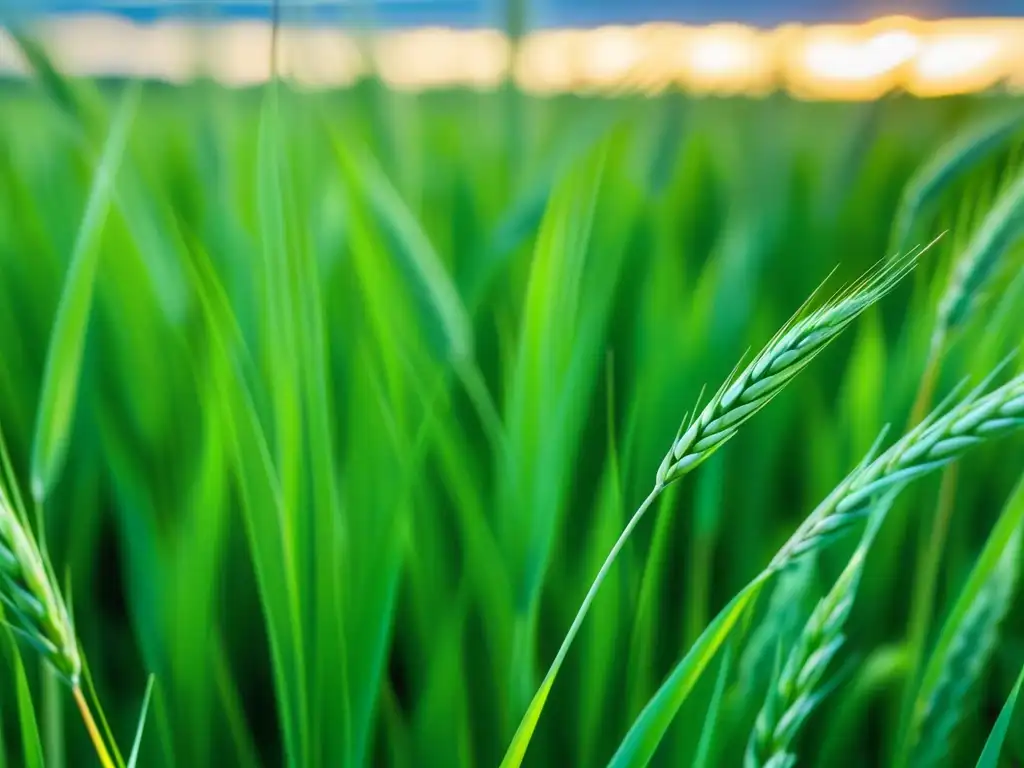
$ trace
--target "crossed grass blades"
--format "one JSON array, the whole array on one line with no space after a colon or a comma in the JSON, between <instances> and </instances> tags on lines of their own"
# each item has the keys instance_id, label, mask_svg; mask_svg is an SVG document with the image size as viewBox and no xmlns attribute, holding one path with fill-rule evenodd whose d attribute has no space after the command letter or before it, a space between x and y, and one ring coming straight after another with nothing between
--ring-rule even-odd
<instances>
[{"instance_id":1,"label":"crossed grass blades","mask_svg":"<svg viewBox=\"0 0 1024 768\"><path fill-rule=\"evenodd\" d=\"M831 687L820 685L829 665L844 643L843 628L853 606L868 551L896 495L910 480L954 462L963 452L985 440L1003 435L1024 425L1024 375L982 398L983 384L942 417L915 429L883 456L854 472L852 481L837 488L838 503L820 508L815 520L803 528L777 558L782 567L838 537L863 514L872 515L860 543L835 585L813 612L760 711L745 755L746 768L779 767L795 765L796 757L789 749L800 727ZM996 627L1009 605L1016 574L1020 537L1015 527L994 569L996 578L988 579L967 602L962 629L946 644L954 650L936 656L929 670L930 689L919 705L914 732L931 737L916 744L912 762L916 765L936 764L948 748L949 735L958 723L960 704L996 642Z\"/></svg>"},{"instance_id":2,"label":"crossed grass blades","mask_svg":"<svg viewBox=\"0 0 1024 768\"><path fill-rule=\"evenodd\" d=\"M551 666L529 706L507 750L502 766L510 768L521 764L552 685L572 643L603 581L632 531L667 486L695 469L734 436L742 424L763 408L833 340L863 312L893 290L915 267L926 247L913 249L907 256L892 258L881 263L816 309L808 311L813 295L794 316L742 370L734 371L707 404L688 422L686 418L657 472L655 486L628 522L597 574Z\"/></svg>"},{"instance_id":3,"label":"crossed grass blades","mask_svg":"<svg viewBox=\"0 0 1024 768\"><path fill-rule=\"evenodd\" d=\"M960 400L956 399L963 388L956 389L920 424L882 454L875 457L879 441L855 470L848 475L805 520L769 564L721 611L674 669L636 720L612 760L612 767L647 765L668 728L699 677L730 634L740 617L772 576L799 559L830 544L867 518L883 499L898 494L909 483L952 463L973 447L1024 428L1024 372L985 395L997 373L998 369ZM820 641L830 636L826 631L814 634Z\"/></svg>"}]
</instances>

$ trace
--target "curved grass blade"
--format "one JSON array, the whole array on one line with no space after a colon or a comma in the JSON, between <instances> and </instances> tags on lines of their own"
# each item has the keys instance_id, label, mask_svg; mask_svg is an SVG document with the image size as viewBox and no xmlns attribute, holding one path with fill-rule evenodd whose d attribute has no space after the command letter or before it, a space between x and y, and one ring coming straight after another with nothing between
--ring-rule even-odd
<instances>
[{"instance_id":1,"label":"curved grass blade","mask_svg":"<svg viewBox=\"0 0 1024 768\"><path fill-rule=\"evenodd\" d=\"M175 249L169 246L178 236L177 228L169 224L175 215L162 192L146 181L137 164L126 164L122 171L117 189L113 194L113 206L121 215L130 233L139 256L147 269L150 282L164 314L174 322L183 322L187 298L183 275L178 270ZM108 110L101 87L91 79L67 77L55 65L46 50L36 39L16 31L12 37L30 70L40 84L43 92L67 116L66 124L62 126L70 131L78 143L77 156L90 165L100 153L104 132L109 120Z\"/></svg>"},{"instance_id":2,"label":"curved grass blade","mask_svg":"<svg viewBox=\"0 0 1024 768\"><path fill-rule=\"evenodd\" d=\"M299 390L302 369L297 352L298 336L292 274L294 263L298 261L300 248L290 235L287 221L290 216L291 190L285 144L286 138L281 116L283 95L275 82L264 97L258 132L256 198L261 230L264 323L263 327L270 406L267 431L274 458L285 510L296 509L299 503L299 486L298 467L304 460L301 451L301 411ZM302 535L294 515L284 514L285 547L295 554Z\"/></svg>"},{"instance_id":3,"label":"curved grass blade","mask_svg":"<svg viewBox=\"0 0 1024 768\"><path fill-rule=\"evenodd\" d=\"M337 160L351 200L365 209L352 218L352 226L366 227L368 220L376 224L370 237L385 236L390 247L378 242L382 250L393 252L403 273L415 289L412 295L417 298L421 316L421 327L429 329L428 338L439 358L457 363L473 357L473 339L469 315L444 264L415 217L384 173L367 152L355 148L341 141L335 141Z\"/></svg>"},{"instance_id":4,"label":"curved grass blade","mask_svg":"<svg viewBox=\"0 0 1024 768\"><path fill-rule=\"evenodd\" d=\"M728 645L721 665L712 697L707 710L694 762L694 768L705 768L710 765L715 743L715 737L721 713L726 684L733 669L734 645Z\"/></svg>"},{"instance_id":5,"label":"curved grass blade","mask_svg":"<svg viewBox=\"0 0 1024 768\"><path fill-rule=\"evenodd\" d=\"M141 86L134 84L123 98L94 177L82 222L79 228L49 342L31 457L31 484L33 496L40 502L47 496L59 476L65 457L74 414L87 327L92 303L93 289L100 256L100 239L111 203L117 171L128 140L129 130L140 98Z\"/></svg>"},{"instance_id":6,"label":"curved grass blade","mask_svg":"<svg viewBox=\"0 0 1024 768\"><path fill-rule=\"evenodd\" d=\"M641 713L609 763L609 768L620 768L645 765L650 761L680 706L693 689L701 675L723 644L740 618L768 581L770 574L766 571L745 587L716 617L671 674Z\"/></svg>"},{"instance_id":7,"label":"curved grass blade","mask_svg":"<svg viewBox=\"0 0 1024 768\"><path fill-rule=\"evenodd\" d=\"M981 294L990 276L996 271L1003 256L1024 234L1024 172L1021 172L1013 182L998 198L964 252L957 261L944 294L939 304L937 321L933 333L931 354L938 355L949 333L962 324L972 309L978 305Z\"/></svg>"},{"instance_id":8,"label":"curved grass blade","mask_svg":"<svg viewBox=\"0 0 1024 768\"><path fill-rule=\"evenodd\" d=\"M12 648L14 657L16 696L18 715L23 752L26 768L45 768L42 743L31 694L23 662L17 648Z\"/></svg>"},{"instance_id":9,"label":"curved grass blade","mask_svg":"<svg viewBox=\"0 0 1024 768\"><path fill-rule=\"evenodd\" d=\"M1024 125L1024 110L1017 109L1007 114L992 118L978 125L971 131L958 135L939 150L932 159L916 173L907 184L896 217L893 233L893 243L898 252L904 250L911 239L918 219L930 209L948 187L1006 144Z\"/></svg>"},{"instance_id":10,"label":"curved grass blade","mask_svg":"<svg viewBox=\"0 0 1024 768\"><path fill-rule=\"evenodd\" d=\"M155 676L151 674L148 679L132 749L128 759L127 768L136 768L141 746L142 739L149 706L155 680Z\"/></svg>"},{"instance_id":11,"label":"curved grass blade","mask_svg":"<svg viewBox=\"0 0 1024 768\"><path fill-rule=\"evenodd\" d=\"M980 557L944 625L927 665L916 697L910 733L903 752L913 765L935 765L945 755L971 688L978 678L995 647L999 625L1007 610L1019 572L1019 547L1024 516L1024 477L1022 477L993 530Z\"/></svg>"},{"instance_id":12,"label":"curved grass blade","mask_svg":"<svg viewBox=\"0 0 1024 768\"><path fill-rule=\"evenodd\" d=\"M275 691L278 698L287 757L294 763L304 764L299 751L304 747L307 701L301 599L293 548L286 546L287 512L282 503L280 483L274 468L268 441L241 368L245 350L237 348L238 331L234 316L222 286L207 262L199 259L187 264L211 340L218 354L230 363L232 375L217 383L217 404L222 417L227 451L242 502L243 518L251 552L271 651Z\"/></svg>"},{"instance_id":13,"label":"curved grass blade","mask_svg":"<svg viewBox=\"0 0 1024 768\"><path fill-rule=\"evenodd\" d=\"M1017 700L1024 681L1024 667L1020 673L1011 692L1003 706L995 724L987 740L978 762L976 768L998 768L1001 750L1012 720Z\"/></svg>"},{"instance_id":14,"label":"curved grass blade","mask_svg":"<svg viewBox=\"0 0 1024 768\"><path fill-rule=\"evenodd\" d=\"M39 41L19 29L10 30L11 38L24 58L30 70L39 81L45 94L69 117L76 126L88 130L98 126L102 108L95 91L82 87L81 83L71 81L60 73Z\"/></svg>"}]
</instances>

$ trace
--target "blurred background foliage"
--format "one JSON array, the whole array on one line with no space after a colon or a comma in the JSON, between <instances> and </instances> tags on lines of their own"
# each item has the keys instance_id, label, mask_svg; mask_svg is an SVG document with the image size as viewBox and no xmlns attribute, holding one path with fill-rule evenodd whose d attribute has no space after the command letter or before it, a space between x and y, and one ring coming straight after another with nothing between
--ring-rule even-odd
<instances>
[{"instance_id":1,"label":"blurred background foliage","mask_svg":"<svg viewBox=\"0 0 1024 768\"><path fill-rule=\"evenodd\" d=\"M680 422L704 385L714 390L748 348L758 349L834 269L826 294L883 257L946 232L910 279L853 328L701 470L678 485L633 538L594 607L541 720L527 765L591 765L606 761L657 684L723 604L766 564L799 522L855 464L887 423L903 431L926 363L938 300L951 269L999 192L1019 173L1021 130L946 182L931 205L915 213L907 243L893 231L910 178L952 137L1020 106L1007 97L887 98L866 104L805 104L777 94L762 99L528 97L509 91L394 94L370 79L343 93L147 84L135 114L106 219L93 232L100 253L68 457L42 511L55 570L70 583L76 626L114 732L128 744L149 671L158 679L140 765L496 765L601 561L646 490ZM126 85L54 78L3 83L0 151L0 421L26 491L47 346L103 145ZM891 756L898 720L913 567L939 482L931 478L905 493L872 552L850 628L853 671L825 701L800 743L801 764L881 765ZM933 631L951 607L1023 465L1020 438L975 452L964 461L938 582ZM1019 243L985 287L983 308L955 333L936 388L940 396L1020 347L1024 284ZM948 765L972 763L1024 661L1024 626L1017 597L972 709L966 710ZM729 681L714 764L737 765L773 668L777 640L752 637ZM47 765L86 765L92 759L84 731L24 654L49 752ZM657 754L660 765L692 762L716 676L710 669ZM845 544L809 564L791 622L799 625L847 561ZM19 721L13 677L2 675L0 691L5 762L19 766L34 734ZM1019 728L1004 752L1024 760Z\"/></svg>"}]
</instances>

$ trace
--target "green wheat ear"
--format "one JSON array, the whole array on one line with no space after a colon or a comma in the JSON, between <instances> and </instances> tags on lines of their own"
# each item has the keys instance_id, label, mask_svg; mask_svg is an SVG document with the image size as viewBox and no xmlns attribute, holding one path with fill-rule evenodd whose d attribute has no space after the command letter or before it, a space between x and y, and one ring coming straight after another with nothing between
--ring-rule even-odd
<instances>
[{"instance_id":1,"label":"green wheat ear","mask_svg":"<svg viewBox=\"0 0 1024 768\"><path fill-rule=\"evenodd\" d=\"M998 199L963 253L955 263L947 285L940 301L931 343L933 355L941 354L942 347L950 333L964 323L970 312L978 306L989 278L996 273L1003 258L1024 235L1024 172L1020 172Z\"/></svg>"},{"instance_id":2,"label":"green wheat ear","mask_svg":"<svg viewBox=\"0 0 1024 768\"><path fill-rule=\"evenodd\" d=\"M703 409L681 431L658 470L657 485L662 486L682 477L708 458L737 432L739 427L765 406L832 341L862 313L892 291L915 267L920 256L930 245L922 249L915 249L905 257L891 259L880 263L857 282L843 290L822 306L805 315L802 308L797 314L742 371L731 375Z\"/></svg>"},{"instance_id":3,"label":"green wheat ear","mask_svg":"<svg viewBox=\"0 0 1024 768\"><path fill-rule=\"evenodd\" d=\"M1000 387L984 394L999 369L951 407L959 394L957 389L923 422L884 452L871 460L872 453L819 506L800 526L784 547L775 556L770 567L775 570L845 534L851 527L869 514L881 494L948 465L972 448L1024 428L1024 374L1020 374Z\"/></svg>"},{"instance_id":4,"label":"green wheat ear","mask_svg":"<svg viewBox=\"0 0 1024 768\"><path fill-rule=\"evenodd\" d=\"M869 524L846 567L826 596L820 600L795 643L758 716L744 758L746 768L780 768L795 764L797 758L790 750L800 728L832 687L822 682L832 661L845 642L843 630L854 603L869 549L898 491L889 492L873 511Z\"/></svg>"},{"instance_id":5,"label":"green wheat ear","mask_svg":"<svg viewBox=\"0 0 1024 768\"><path fill-rule=\"evenodd\" d=\"M38 650L58 671L73 689L79 685L82 667L73 625L66 606L52 579L51 573L30 531L14 508L7 493L0 488L0 598L6 610L7 618L16 634Z\"/></svg>"}]
</instances>

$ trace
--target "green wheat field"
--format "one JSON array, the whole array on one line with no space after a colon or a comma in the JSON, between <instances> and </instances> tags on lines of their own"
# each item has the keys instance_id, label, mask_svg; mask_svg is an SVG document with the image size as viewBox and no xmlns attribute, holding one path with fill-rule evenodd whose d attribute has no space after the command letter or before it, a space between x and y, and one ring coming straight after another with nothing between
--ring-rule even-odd
<instances>
[{"instance_id":1,"label":"green wheat field","mask_svg":"<svg viewBox=\"0 0 1024 768\"><path fill-rule=\"evenodd\" d=\"M0 502L0 766L734 766L1016 766L1024 761L1024 704L1015 707L1024 668L1024 358L1024 104L1002 95L830 105L769 98L527 96L513 91L392 93L370 80L344 92L301 92L282 82L252 90L65 79L30 45L34 77L0 83L0 422L5 444Z\"/></svg>"}]
</instances>

